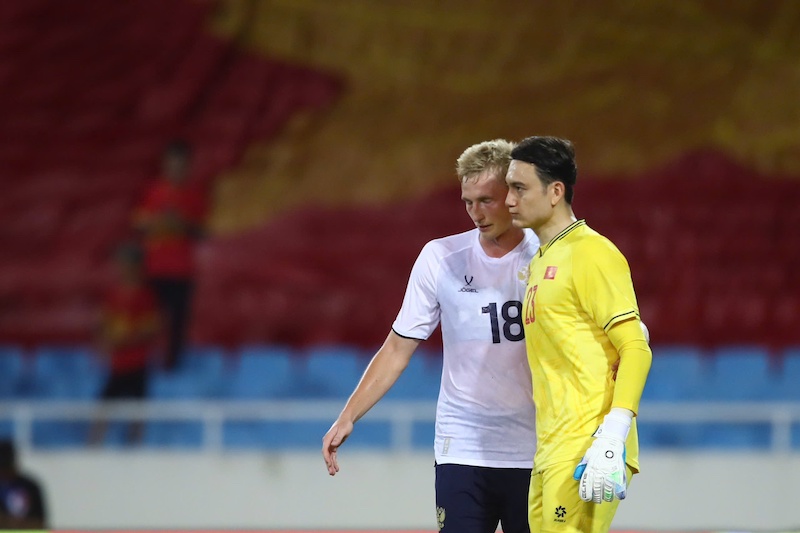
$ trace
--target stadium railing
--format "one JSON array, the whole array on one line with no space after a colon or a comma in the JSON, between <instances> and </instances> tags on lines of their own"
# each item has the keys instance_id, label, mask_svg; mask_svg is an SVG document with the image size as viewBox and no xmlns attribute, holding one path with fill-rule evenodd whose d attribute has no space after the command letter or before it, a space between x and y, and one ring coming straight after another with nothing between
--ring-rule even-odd
<instances>
[{"instance_id":1,"label":"stadium railing","mask_svg":"<svg viewBox=\"0 0 800 533\"><path fill-rule=\"evenodd\" d=\"M165 423L183 424L194 423L198 426L196 443L188 447L203 451L226 451L243 448L227 436L231 423L260 424L262 433L272 432L274 438L262 446L257 438L249 442L250 448L319 449L322 436L342 407L341 401L198 401L165 401L119 402L113 405L82 401L0 402L0 431L15 439L21 449L73 449L88 445L80 438L59 438L70 424L82 427L82 435L87 433L86 428L98 420L118 422L142 421L146 424ZM776 453L785 453L800 450L800 403L769 402L679 403L643 403L640 436L644 446L675 448L747 446L755 445ZM377 405L363 418L348 444L405 453L431 446L436 402L426 401L386 401ZM724 424L734 429L745 428L759 438L732 439L724 433L715 440L701 430ZM695 439L670 439L688 427L695 433ZM670 438L660 442L650 434L655 426ZM287 429L303 427L303 431L292 439L286 435ZM166 447L188 448L178 439L167 443ZM42 424L60 424L49 432L40 432Z\"/></svg>"}]
</instances>

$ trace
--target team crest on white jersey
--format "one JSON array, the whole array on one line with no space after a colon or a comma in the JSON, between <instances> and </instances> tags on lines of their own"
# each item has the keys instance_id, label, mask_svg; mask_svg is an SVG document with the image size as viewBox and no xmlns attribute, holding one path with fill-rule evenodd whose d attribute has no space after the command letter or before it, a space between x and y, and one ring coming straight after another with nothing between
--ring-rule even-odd
<instances>
[{"instance_id":1,"label":"team crest on white jersey","mask_svg":"<svg viewBox=\"0 0 800 533\"><path fill-rule=\"evenodd\" d=\"M478 293L479 291L471 286L475 276L464 275L465 285L458 291L461 292L474 293Z\"/></svg>"},{"instance_id":2,"label":"team crest on white jersey","mask_svg":"<svg viewBox=\"0 0 800 533\"><path fill-rule=\"evenodd\" d=\"M530 276L530 270L529 265L525 265L525 266L518 270L517 274L518 280L526 284Z\"/></svg>"}]
</instances>

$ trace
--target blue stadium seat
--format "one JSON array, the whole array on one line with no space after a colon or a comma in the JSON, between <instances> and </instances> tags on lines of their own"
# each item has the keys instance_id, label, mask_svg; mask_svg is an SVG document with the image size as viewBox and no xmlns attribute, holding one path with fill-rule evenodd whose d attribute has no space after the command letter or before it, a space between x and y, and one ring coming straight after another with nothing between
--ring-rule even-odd
<instances>
[{"instance_id":1,"label":"blue stadium seat","mask_svg":"<svg viewBox=\"0 0 800 533\"><path fill-rule=\"evenodd\" d=\"M89 442L90 426L90 422L65 421L53 420L35 420L32 425L32 442L34 447L50 449L53 448L72 448L85 446Z\"/></svg>"},{"instance_id":2,"label":"blue stadium seat","mask_svg":"<svg viewBox=\"0 0 800 533\"><path fill-rule=\"evenodd\" d=\"M784 351L779 371L774 386L774 392L772 399L778 401L800 401L800 348L794 348Z\"/></svg>"},{"instance_id":3,"label":"blue stadium seat","mask_svg":"<svg viewBox=\"0 0 800 533\"><path fill-rule=\"evenodd\" d=\"M690 346L654 346L652 363L642 398L642 402L655 401L693 401L700 397L706 372L706 357L700 349Z\"/></svg>"},{"instance_id":4,"label":"blue stadium seat","mask_svg":"<svg viewBox=\"0 0 800 533\"><path fill-rule=\"evenodd\" d=\"M24 376L24 356L21 348L14 346L0 346L0 399L12 399L16 397L20 394Z\"/></svg>"},{"instance_id":5,"label":"blue stadium seat","mask_svg":"<svg viewBox=\"0 0 800 533\"><path fill-rule=\"evenodd\" d=\"M187 350L180 363L179 372L198 376L210 380L221 379L226 371L228 357L222 348L213 346L193 346Z\"/></svg>"},{"instance_id":6,"label":"blue stadium seat","mask_svg":"<svg viewBox=\"0 0 800 533\"><path fill-rule=\"evenodd\" d=\"M258 449L267 447L264 443L267 439L268 428L265 423L261 422L241 421L232 421L223 423L223 445L225 448L238 449L249 449L253 448Z\"/></svg>"},{"instance_id":7,"label":"blue stadium seat","mask_svg":"<svg viewBox=\"0 0 800 533\"><path fill-rule=\"evenodd\" d=\"M167 400L198 399L212 396L213 391L208 389L208 384L194 375L182 373L174 373L155 371L150 373L148 380L148 397L155 400Z\"/></svg>"},{"instance_id":8,"label":"blue stadium seat","mask_svg":"<svg viewBox=\"0 0 800 533\"><path fill-rule=\"evenodd\" d=\"M223 443L226 448L287 449L312 449L319 446L322 437L330 426L330 421L233 421L224 423L223 434Z\"/></svg>"},{"instance_id":9,"label":"blue stadium seat","mask_svg":"<svg viewBox=\"0 0 800 533\"><path fill-rule=\"evenodd\" d=\"M222 349L213 347L192 347L186 352L177 369L167 372L157 369L151 370L148 391L150 397L157 399L186 399L215 398L221 396L227 382L227 357Z\"/></svg>"},{"instance_id":10,"label":"blue stadium seat","mask_svg":"<svg viewBox=\"0 0 800 533\"><path fill-rule=\"evenodd\" d=\"M297 383L296 396L307 398L347 398L356 386L364 371L369 361L366 355L354 348L333 346L331 347L317 347L309 350L300 378Z\"/></svg>"},{"instance_id":11,"label":"blue stadium seat","mask_svg":"<svg viewBox=\"0 0 800 533\"><path fill-rule=\"evenodd\" d=\"M294 367L294 357L288 348L272 346L249 346L243 348L234 362L233 368L229 375L224 393L227 397L237 399L256 399L285 398L291 394L295 372Z\"/></svg>"},{"instance_id":12,"label":"blue stadium seat","mask_svg":"<svg viewBox=\"0 0 800 533\"><path fill-rule=\"evenodd\" d=\"M105 433L102 445L105 447L111 447L115 448L126 447L136 445L129 442L131 437L131 433L134 429L130 422L122 420L109 420L107 424Z\"/></svg>"},{"instance_id":13,"label":"blue stadium seat","mask_svg":"<svg viewBox=\"0 0 800 533\"><path fill-rule=\"evenodd\" d=\"M414 354L404 371L384 398L395 400L426 400L435 401L438 397L441 383L442 365L441 355L435 356L423 352Z\"/></svg>"},{"instance_id":14,"label":"blue stadium seat","mask_svg":"<svg viewBox=\"0 0 800 533\"><path fill-rule=\"evenodd\" d=\"M0 419L0 438L8 439L13 438L14 434L14 425L13 420L9 419Z\"/></svg>"},{"instance_id":15,"label":"blue stadium seat","mask_svg":"<svg viewBox=\"0 0 800 533\"><path fill-rule=\"evenodd\" d=\"M791 432L791 448L794 450L800 450L800 422L799 422L792 425Z\"/></svg>"},{"instance_id":16,"label":"blue stadium seat","mask_svg":"<svg viewBox=\"0 0 800 533\"><path fill-rule=\"evenodd\" d=\"M195 375L184 369L171 373L158 371L151 373L148 385L148 397L153 400L193 400L207 398L213 396L214 391L209 388L209 383L203 380L200 375ZM187 420L148 420L145 425L142 441L145 446L151 446L163 448L199 448L203 442L203 422Z\"/></svg>"},{"instance_id":17,"label":"blue stadium seat","mask_svg":"<svg viewBox=\"0 0 800 533\"><path fill-rule=\"evenodd\" d=\"M90 399L98 396L107 376L107 369L90 349L79 346L61 347L45 346L37 349L33 355L33 382L28 392L30 396L42 399Z\"/></svg>"},{"instance_id":18,"label":"blue stadium seat","mask_svg":"<svg viewBox=\"0 0 800 533\"><path fill-rule=\"evenodd\" d=\"M192 449L203 447L203 425L201 421L181 420L156 420L147 422L145 426L143 438L143 445L150 447Z\"/></svg>"},{"instance_id":19,"label":"blue stadium seat","mask_svg":"<svg viewBox=\"0 0 800 533\"><path fill-rule=\"evenodd\" d=\"M770 357L766 348L745 346L719 347L714 351L708 378L705 382L701 399L712 401L755 401L769 399L774 383L774 377L770 370Z\"/></svg>"},{"instance_id":20,"label":"blue stadium seat","mask_svg":"<svg viewBox=\"0 0 800 533\"><path fill-rule=\"evenodd\" d=\"M420 421L413 424L412 431L412 446L419 449L433 449L435 434L435 424L433 421L425 422Z\"/></svg>"},{"instance_id":21,"label":"blue stadium seat","mask_svg":"<svg viewBox=\"0 0 800 533\"><path fill-rule=\"evenodd\" d=\"M300 449L311 450L318 449L322 438L329 428L331 421L233 421L225 423L223 429L223 447L234 449ZM362 419L357 424L347 443L348 449L363 448L384 448L389 445L391 436L388 422L371 422L367 419Z\"/></svg>"},{"instance_id":22,"label":"blue stadium seat","mask_svg":"<svg viewBox=\"0 0 800 533\"><path fill-rule=\"evenodd\" d=\"M31 371L21 393L23 397L39 400L95 400L99 395L108 374L108 369L92 350L83 346L42 346L33 351ZM46 448L82 447L88 443L92 421L49 420L35 420L32 426L32 441L34 446ZM119 430L114 429L114 424L110 424L106 440L111 443Z\"/></svg>"},{"instance_id":23,"label":"blue stadium seat","mask_svg":"<svg viewBox=\"0 0 800 533\"><path fill-rule=\"evenodd\" d=\"M640 447L650 449L681 449L697 447L703 445L704 437L702 425L697 423L682 423L650 422L645 418L637 424Z\"/></svg>"},{"instance_id":24,"label":"blue stadium seat","mask_svg":"<svg viewBox=\"0 0 800 533\"><path fill-rule=\"evenodd\" d=\"M40 375L55 374L67 374L71 375L75 374L88 373L96 370L99 365L98 360L93 352L88 348L81 346L41 346L34 351L34 368L36 373Z\"/></svg>"},{"instance_id":25,"label":"blue stadium seat","mask_svg":"<svg viewBox=\"0 0 800 533\"><path fill-rule=\"evenodd\" d=\"M699 447L706 448L734 450L768 450L772 444L772 429L769 422L762 423L706 423L702 425L703 437Z\"/></svg>"}]
</instances>

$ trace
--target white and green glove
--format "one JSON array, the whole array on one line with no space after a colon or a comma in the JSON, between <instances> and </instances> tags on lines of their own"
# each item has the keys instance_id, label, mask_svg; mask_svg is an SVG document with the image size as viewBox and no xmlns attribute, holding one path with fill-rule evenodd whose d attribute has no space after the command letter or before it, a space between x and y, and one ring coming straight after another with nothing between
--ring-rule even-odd
<instances>
[{"instance_id":1,"label":"white and green glove","mask_svg":"<svg viewBox=\"0 0 800 533\"><path fill-rule=\"evenodd\" d=\"M612 408L611 412L605 416L604 421L592 437L596 438L574 471L573 478L579 482L579 495L583 501L596 503L611 502L615 497L620 500L626 498L627 481L625 457L625 443L631 424L633 413L627 409L617 408Z\"/></svg>"}]
</instances>

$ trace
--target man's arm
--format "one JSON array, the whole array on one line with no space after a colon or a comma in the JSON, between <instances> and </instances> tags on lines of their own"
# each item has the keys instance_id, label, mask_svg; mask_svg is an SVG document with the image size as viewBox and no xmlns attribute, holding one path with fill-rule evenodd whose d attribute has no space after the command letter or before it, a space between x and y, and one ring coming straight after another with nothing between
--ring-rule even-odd
<instances>
[{"instance_id":1,"label":"man's arm","mask_svg":"<svg viewBox=\"0 0 800 533\"><path fill-rule=\"evenodd\" d=\"M417 339L404 338L391 330L384 343L372 359L365 372L339 416L323 438L322 454L330 476L335 475L339 470L337 455L338 448L352 432L354 424L370 410L388 391L406 368L411 357L421 341Z\"/></svg>"},{"instance_id":2,"label":"man's arm","mask_svg":"<svg viewBox=\"0 0 800 533\"><path fill-rule=\"evenodd\" d=\"M615 497L621 500L626 497L627 481L625 458L625 444L633 418L637 412L652 358L652 354L648 344L649 335L645 326L637 319L629 319L613 325L608 331L609 338L616 349L620 357L611 409L605 416L603 423L595 434L596 438L578 466L573 476L579 483L579 494L582 500L598 503L612 501Z\"/></svg>"},{"instance_id":3,"label":"man's arm","mask_svg":"<svg viewBox=\"0 0 800 533\"><path fill-rule=\"evenodd\" d=\"M635 415L638 411L640 401L652 360L652 353L648 344L644 328L638 319L631 319L613 325L608 331L608 337L618 352L620 359L613 399L612 400L612 407L628 409Z\"/></svg>"}]
</instances>

